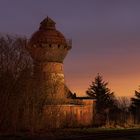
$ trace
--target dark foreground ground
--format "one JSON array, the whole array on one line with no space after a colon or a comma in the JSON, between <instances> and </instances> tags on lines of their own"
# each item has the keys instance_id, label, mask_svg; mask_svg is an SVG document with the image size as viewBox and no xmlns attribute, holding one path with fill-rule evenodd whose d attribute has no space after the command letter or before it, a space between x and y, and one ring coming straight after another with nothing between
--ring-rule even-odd
<instances>
[{"instance_id":1,"label":"dark foreground ground","mask_svg":"<svg viewBox=\"0 0 140 140\"><path fill-rule=\"evenodd\" d=\"M10 134L0 135L0 140L140 140L140 129L100 129L86 128L84 129L69 129L57 130L50 132L43 133L30 135L28 134L22 134L14 135Z\"/></svg>"}]
</instances>

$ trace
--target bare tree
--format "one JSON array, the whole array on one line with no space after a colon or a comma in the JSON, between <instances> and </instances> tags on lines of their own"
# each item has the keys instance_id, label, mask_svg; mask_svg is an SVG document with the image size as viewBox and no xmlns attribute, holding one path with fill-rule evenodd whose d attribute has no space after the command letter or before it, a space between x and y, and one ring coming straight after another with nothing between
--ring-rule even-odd
<instances>
[{"instance_id":1,"label":"bare tree","mask_svg":"<svg viewBox=\"0 0 140 140\"><path fill-rule=\"evenodd\" d=\"M20 117L19 113L21 109L22 104L21 99L25 90L26 90L27 86L27 82L31 75L32 71L32 61L26 50L27 39L24 37L6 35L4 36L0 36L0 104L0 110L1 108L0 115L0 130L4 129L15 130L17 129L20 123L19 122L19 117Z\"/></svg>"},{"instance_id":2,"label":"bare tree","mask_svg":"<svg viewBox=\"0 0 140 140\"><path fill-rule=\"evenodd\" d=\"M130 126L131 120L131 114L129 110L130 104L131 103L129 98L127 97L118 97L116 101L117 110L116 111L116 123L121 126L124 127L128 127L129 124Z\"/></svg>"}]
</instances>

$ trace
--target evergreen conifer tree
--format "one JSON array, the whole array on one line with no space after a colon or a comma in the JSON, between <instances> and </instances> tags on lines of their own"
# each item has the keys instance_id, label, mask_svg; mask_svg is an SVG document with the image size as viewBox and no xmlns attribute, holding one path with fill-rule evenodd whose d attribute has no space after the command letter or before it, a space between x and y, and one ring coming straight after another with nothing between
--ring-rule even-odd
<instances>
[{"instance_id":1,"label":"evergreen conifer tree","mask_svg":"<svg viewBox=\"0 0 140 140\"><path fill-rule=\"evenodd\" d=\"M135 91L135 97L131 98L131 102L132 102L130 107L131 111L133 114L134 115L134 119L135 123L139 123L140 121L140 116L139 118L140 114L140 89L139 87L139 91Z\"/></svg>"},{"instance_id":2,"label":"evergreen conifer tree","mask_svg":"<svg viewBox=\"0 0 140 140\"><path fill-rule=\"evenodd\" d=\"M114 106L114 93L110 91L111 90L107 87L108 85L108 83L104 81L102 76L98 74L95 78L94 82L93 80L92 83L86 92L88 96L89 96L96 99L96 111L98 115L102 117L100 120L102 119L102 121L104 121L106 118L106 114L111 111L111 110ZM104 118L103 120L102 118Z\"/></svg>"}]
</instances>

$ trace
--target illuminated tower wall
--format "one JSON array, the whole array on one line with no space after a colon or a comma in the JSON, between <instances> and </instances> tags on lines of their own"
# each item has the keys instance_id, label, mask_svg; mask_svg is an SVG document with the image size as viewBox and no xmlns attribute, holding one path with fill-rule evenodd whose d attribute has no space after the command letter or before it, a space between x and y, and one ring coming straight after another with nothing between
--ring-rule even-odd
<instances>
[{"instance_id":1,"label":"illuminated tower wall","mask_svg":"<svg viewBox=\"0 0 140 140\"><path fill-rule=\"evenodd\" d=\"M39 30L34 33L29 41L28 46L28 50L30 54L33 59L34 63L34 76L38 82L40 84L38 85L43 84L45 88L44 90L46 90L46 94L48 94L48 96L52 97L52 95L57 99L66 99L65 91L64 86L65 85L64 80L64 73L63 62L68 52L71 48L71 42L66 40L62 33L59 32L55 27L55 22L51 19L48 16L47 18L43 20L40 24Z\"/></svg>"}]
</instances>

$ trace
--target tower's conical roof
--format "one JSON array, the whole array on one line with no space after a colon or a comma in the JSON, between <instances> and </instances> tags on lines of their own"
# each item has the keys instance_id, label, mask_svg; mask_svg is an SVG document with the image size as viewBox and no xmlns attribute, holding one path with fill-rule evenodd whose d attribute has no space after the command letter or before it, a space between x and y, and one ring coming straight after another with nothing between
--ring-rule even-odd
<instances>
[{"instance_id":1,"label":"tower's conical roof","mask_svg":"<svg viewBox=\"0 0 140 140\"><path fill-rule=\"evenodd\" d=\"M62 33L57 30L56 31L55 25L56 23L50 18L48 17L44 19L40 24L39 30L33 34L29 42L31 43L29 44L39 44L37 43L41 44L39 43L43 44L41 43L46 44L53 44L66 45L66 40Z\"/></svg>"},{"instance_id":2,"label":"tower's conical roof","mask_svg":"<svg viewBox=\"0 0 140 140\"><path fill-rule=\"evenodd\" d=\"M50 18L48 17L44 19L40 24L40 30L54 29L55 29L55 25L56 23Z\"/></svg>"}]
</instances>

